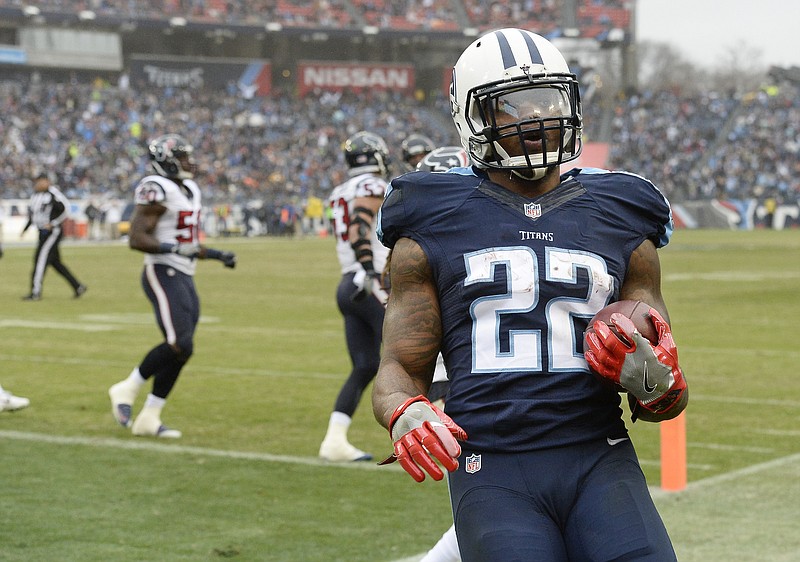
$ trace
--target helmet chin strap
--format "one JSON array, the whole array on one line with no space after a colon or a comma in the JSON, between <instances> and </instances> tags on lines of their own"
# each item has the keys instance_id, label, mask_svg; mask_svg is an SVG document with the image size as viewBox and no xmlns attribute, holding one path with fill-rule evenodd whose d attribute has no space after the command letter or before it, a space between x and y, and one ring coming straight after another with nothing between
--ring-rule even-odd
<instances>
[{"instance_id":1,"label":"helmet chin strap","mask_svg":"<svg viewBox=\"0 0 800 562\"><path fill-rule=\"evenodd\" d=\"M511 170L509 177L511 180L515 176L520 179L527 181L536 181L540 180L545 177L545 176L550 169L550 167L546 168L532 168L526 171L531 175L527 175L521 171L515 170Z\"/></svg>"}]
</instances>

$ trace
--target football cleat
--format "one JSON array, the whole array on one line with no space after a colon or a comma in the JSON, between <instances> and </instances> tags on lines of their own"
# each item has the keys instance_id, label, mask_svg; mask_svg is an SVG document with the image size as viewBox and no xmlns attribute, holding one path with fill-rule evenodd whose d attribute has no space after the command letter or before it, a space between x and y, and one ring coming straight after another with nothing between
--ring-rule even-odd
<instances>
[{"instance_id":1,"label":"football cleat","mask_svg":"<svg viewBox=\"0 0 800 562\"><path fill-rule=\"evenodd\" d=\"M112 405L112 414L115 420L122 426L127 428L131 427L132 421L132 406L136 398L137 393L125 380L110 387L108 392Z\"/></svg>"},{"instance_id":2,"label":"football cleat","mask_svg":"<svg viewBox=\"0 0 800 562\"><path fill-rule=\"evenodd\" d=\"M323 440L319 452L319 457L324 460L332 462L359 462L372 460L372 455L358 449L346 441Z\"/></svg>"},{"instance_id":3,"label":"football cleat","mask_svg":"<svg viewBox=\"0 0 800 562\"><path fill-rule=\"evenodd\" d=\"M37 301L41 300L41 295L37 293L32 293L30 294L22 297L23 302L24 301Z\"/></svg>"},{"instance_id":4,"label":"football cleat","mask_svg":"<svg viewBox=\"0 0 800 562\"><path fill-rule=\"evenodd\" d=\"M5 411L16 411L28 407L31 401L27 398L16 396L9 392L0 388L0 412Z\"/></svg>"},{"instance_id":5,"label":"football cleat","mask_svg":"<svg viewBox=\"0 0 800 562\"><path fill-rule=\"evenodd\" d=\"M75 289L74 298L77 298L76 299L81 297L87 290L87 286L81 284Z\"/></svg>"},{"instance_id":6,"label":"football cleat","mask_svg":"<svg viewBox=\"0 0 800 562\"><path fill-rule=\"evenodd\" d=\"M132 434L138 436L146 436L170 439L176 439L182 437L182 433L178 430L166 427L161 422L161 420L151 415L144 414L140 414L135 420L132 425Z\"/></svg>"}]
</instances>

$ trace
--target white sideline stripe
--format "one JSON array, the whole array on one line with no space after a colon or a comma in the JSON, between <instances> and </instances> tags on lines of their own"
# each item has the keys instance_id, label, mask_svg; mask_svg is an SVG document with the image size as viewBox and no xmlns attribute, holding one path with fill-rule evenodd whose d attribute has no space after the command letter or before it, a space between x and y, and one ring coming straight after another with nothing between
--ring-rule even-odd
<instances>
[{"instance_id":1,"label":"white sideline stripe","mask_svg":"<svg viewBox=\"0 0 800 562\"><path fill-rule=\"evenodd\" d=\"M689 400L695 400L712 402L733 403L749 405L756 405L786 407L800 408L800 401L794 400L770 399L764 398L764 399L740 397L696 394L692 394Z\"/></svg>"},{"instance_id":2,"label":"white sideline stripe","mask_svg":"<svg viewBox=\"0 0 800 562\"><path fill-rule=\"evenodd\" d=\"M729 356L733 355L746 356L764 356L772 358L796 358L800 357L800 351L793 349L767 349L745 348L704 347L697 347L690 345L681 345L680 352L688 351L692 353L713 354Z\"/></svg>"},{"instance_id":3,"label":"white sideline stripe","mask_svg":"<svg viewBox=\"0 0 800 562\"><path fill-rule=\"evenodd\" d=\"M196 365L190 363L185 372L196 372L211 373L217 375L235 375L280 377L321 379L332 380L341 380L345 377L344 373L332 373L297 371L281 371L266 369L245 369L225 367ZM8 361L27 363L35 363L81 365L100 367L126 372L130 372L133 362L123 362L81 357L32 356L24 355L4 354L0 353L0 359Z\"/></svg>"},{"instance_id":4,"label":"white sideline stripe","mask_svg":"<svg viewBox=\"0 0 800 562\"><path fill-rule=\"evenodd\" d=\"M714 469L716 465L709 464L691 463L687 463L687 468L697 470L709 471ZM660 467L661 465L660 460L645 459L639 458L639 464L643 466L649 466Z\"/></svg>"},{"instance_id":5,"label":"white sideline stripe","mask_svg":"<svg viewBox=\"0 0 800 562\"><path fill-rule=\"evenodd\" d=\"M743 452L761 454L771 454L775 452L774 448L743 446L714 443L692 442L687 442L687 447L713 450L737 452Z\"/></svg>"},{"instance_id":6,"label":"white sideline stripe","mask_svg":"<svg viewBox=\"0 0 800 562\"><path fill-rule=\"evenodd\" d=\"M111 331L121 328L115 325L79 322L63 322L41 321L35 321L19 319L5 319L0 321L0 328L21 328L44 329L71 330L89 332Z\"/></svg>"},{"instance_id":7,"label":"white sideline stripe","mask_svg":"<svg viewBox=\"0 0 800 562\"><path fill-rule=\"evenodd\" d=\"M654 497L669 496L677 494L685 494L696 490L708 488L716 485L729 482L736 479L760 473L769 470L796 463L800 463L800 452L786 457L782 457L729 472L709 477L688 483L686 490L679 492L668 492L658 488L651 488L651 492Z\"/></svg>"},{"instance_id":8,"label":"white sideline stripe","mask_svg":"<svg viewBox=\"0 0 800 562\"><path fill-rule=\"evenodd\" d=\"M713 271L715 272L697 273L673 273L664 275L664 280L669 281L692 281L697 280L712 281L735 282L756 282L780 279L780 280L800 278L800 272L792 272L790 271L763 273L739 271Z\"/></svg>"},{"instance_id":9,"label":"white sideline stripe","mask_svg":"<svg viewBox=\"0 0 800 562\"><path fill-rule=\"evenodd\" d=\"M800 437L800 430L786 430L766 429L761 430L751 430L752 433L774 436L791 437Z\"/></svg>"},{"instance_id":10,"label":"white sideline stripe","mask_svg":"<svg viewBox=\"0 0 800 562\"><path fill-rule=\"evenodd\" d=\"M83 314L78 316L81 321L107 323L111 324L138 325L149 325L154 323L153 313L110 313L108 314ZM199 323L219 323L221 319L215 316L209 316L201 315L199 319Z\"/></svg>"},{"instance_id":11,"label":"white sideline stripe","mask_svg":"<svg viewBox=\"0 0 800 562\"><path fill-rule=\"evenodd\" d=\"M365 470L400 471L400 466L378 466L377 462L370 461L345 463L336 463L325 461L315 457L307 457L238 451L223 450L200 447L174 445L155 442L144 438L135 441L112 438L82 437L76 436L59 436L29 432L11 431L0 431L0 438L64 445L75 445L133 450L139 450L175 454L190 454L209 457L227 458L293 464L331 468L339 468Z\"/></svg>"}]
</instances>

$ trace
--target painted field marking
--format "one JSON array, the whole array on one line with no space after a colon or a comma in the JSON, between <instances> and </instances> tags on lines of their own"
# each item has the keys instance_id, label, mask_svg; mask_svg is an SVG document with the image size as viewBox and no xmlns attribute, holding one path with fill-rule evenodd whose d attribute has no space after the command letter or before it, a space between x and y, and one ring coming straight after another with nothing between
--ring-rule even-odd
<instances>
[{"instance_id":1,"label":"painted field marking","mask_svg":"<svg viewBox=\"0 0 800 562\"><path fill-rule=\"evenodd\" d=\"M68 330L90 332L110 331L119 329L119 325L83 322L44 321L36 321L12 318L0 320L0 328L27 328L39 330L43 329Z\"/></svg>"},{"instance_id":2,"label":"painted field marking","mask_svg":"<svg viewBox=\"0 0 800 562\"><path fill-rule=\"evenodd\" d=\"M294 379L303 378L330 380L340 380L344 377L343 373L331 373L281 370L234 368L230 367L208 366L191 364L186 368L186 372L194 372L233 376L239 375L246 376L286 377ZM24 355L4 354L0 353L0 360L26 363L82 365L86 366L101 367L107 369L117 369L128 373L131 368L131 362L113 361L80 357L59 357Z\"/></svg>"},{"instance_id":3,"label":"painted field marking","mask_svg":"<svg viewBox=\"0 0 800 562\"><path fill-rule=\"evenodd\" d=\"M201 447L166 444L143 438L135 440L112 438L69 436L62 436L9 430L5 431L0 430L0 438L60 445L71 445L132 450L139 450L170 454L189 454L210 457L225 458L311 466L366 470L385 470L395 471L402 470L399 465L395 466L381 466L372 461L345 463L335 463L322 460L316 457L308 457L216 449Z\"/></svg>"},{"instance_id":4,"label":"painted field marking","mask_svg":"<svg viewBox=\"0 0 800 562\"><path fill-rule=\"evenodd\" d=\"M720 282L760 282L768 280L791 280L800 278L800 272L794 272L788 271L764 273L741 271L713 271L715 272L697 273L673 273L664 275L664 281L692 281L696 280Z\"/></svg>"}]
</instances>

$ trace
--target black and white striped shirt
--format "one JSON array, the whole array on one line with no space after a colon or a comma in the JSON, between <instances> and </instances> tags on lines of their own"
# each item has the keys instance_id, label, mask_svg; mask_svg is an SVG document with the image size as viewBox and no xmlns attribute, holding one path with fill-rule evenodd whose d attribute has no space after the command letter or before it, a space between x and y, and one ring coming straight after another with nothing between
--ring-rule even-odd
<instances>
[{"instance_id":1,"label":"black and white striped shirt","mask_svg":"<svg viewBox=\"0 0 800 562\"><path fill-rule=\"evenodd\" d=\"M29 223L40 229L45 229L49 223L52 228L59 227L68 217L69 200L55 186L50 186L46 191L36 192L31 196L29 211L30 216Z\"/></svg>"}]
</instances>

